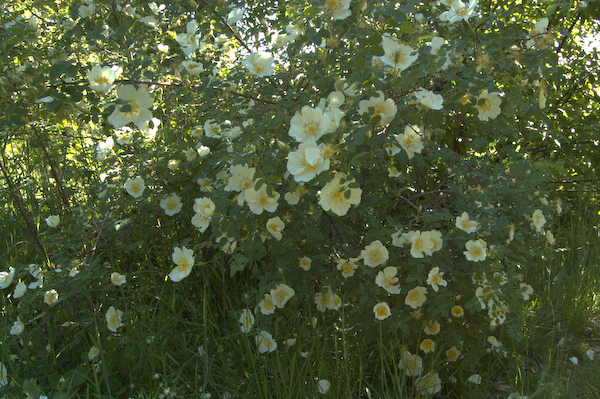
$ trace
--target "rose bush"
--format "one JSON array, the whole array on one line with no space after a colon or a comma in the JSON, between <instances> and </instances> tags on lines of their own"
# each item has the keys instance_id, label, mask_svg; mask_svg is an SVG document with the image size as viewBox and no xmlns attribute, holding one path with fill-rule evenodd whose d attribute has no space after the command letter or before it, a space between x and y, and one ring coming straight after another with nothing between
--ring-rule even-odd
<instances>
[{"instance_id":1,"label":"rose bush","mask_svg":"<svg viewBox=\"0 0 600 399\"><path fill-rule=\"evenodd\" d=\"M83 281L98 301L85 312L91 320L106 317L95 340L139 327L126 305L131 297L100 294L109 290L130 290L130 272L140 273L126 259L144 253L159 281L170 278L168 290L195 290L204 275L226 276L244 302L229 318L254 338L255 351L269 357L287 338L309 343L315 331L297 326L311 324L345 331L349 342L387 346L396 354L396 367L425 394L438 393L453 376L476 374L481 357L507 353L490 349L489 332L518 341L523 337L523 316L532 292L527 272L553 253L553 224L563 208L548 183L564 170L538 161L530 142L557 134L544 107L561 106L564 64L557 62L569 36L562 30L578 10L564 6L563 14L540 32L539 16L482 2L398 3L331 1L313 3L297 1L269 5L250 1L234 14L224 3L140 4L131 13L108 2L66 6L41 19L15 4L3 18L2 52L16 56L10 74L2 78L2 89L13 102L4 102L4 147L14 155L21 144L9 141L22 130L34 129L57 189L43 205L50 229L34 231L45 278L43 289L33 293L53 313L84 291L66 292L61 281ZM32 320L39 306L30 298L20 309L16 296L6 300L14 320ZM22 263L3 271L2 288L9 289L13 279L26 280L29 270ZM65 311L57 320L67 324L76 311ZM68 17L75 21L71 30L55 22ZM64 61L51 58L59 48L67 49ZM77 223L85 225L85 240L75 233ZM117 277L99 268L110 261ZM31 30L30 17L46 34ZM69 138L54 137L57 131L69 131ZM70 167L79 175L55 172ZM67 234L74 245L60 246ZM546 89L543 108L537 93ZM81 266L66 266L77 256Z\"/></svg>"}]
</instances>

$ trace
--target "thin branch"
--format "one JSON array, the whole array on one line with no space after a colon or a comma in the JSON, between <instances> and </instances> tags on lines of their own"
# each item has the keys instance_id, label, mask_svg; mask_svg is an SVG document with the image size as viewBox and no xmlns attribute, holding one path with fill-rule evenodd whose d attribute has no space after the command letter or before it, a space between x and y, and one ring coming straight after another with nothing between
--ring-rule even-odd
<instances>
[{"instance_id":1,"label":"thin branch","mask_svg":"<svg viewBox=\"0 0 600 399\"><path fill-rule=\"evenodd\" d=\"M71 213L69 200L65 192L63 187L62 182L59 176L53 161L45 145L40 145L40 146L49 164L51 171L51 173L54 179L60 196L64 206L67 213ZM28 112L28 117L31 123L32 129L37 138L41 141L41 136L37 128L31 115Z\"/></svg>"},{"instance_id":2,"label":"thin branch","mask_svg":"<svg viewBox=\"0 0 600 399\"><path fill-rule=\"evenodd\" d=\"M16 191L12 182L5 168L4 163L4 150L2 153L2 159L0 159L0 168L5 178L10 191L14 199L17 208L21 217L24 221L32 237L39 249L43 256L48 260L48 256L44 247L39 240L38 237L30 223L28 218L23 209L19 196L17 196Z\"/></svg>"},{"instance_id":3,"label":"thin branch","mask_svg":"<svg viewBox=\"0 0 600 399\"><path fill-rule=\"evenodd\" d=\"M240 43L247 51L251 53L253 52L249 47L241 38L237 33L226 20L225 20L218 15L217 11L212 8L212 11L231 32ZM204 0L201 0L204 4L210 8L212 7Z\"/></svg>"}]
</instances>

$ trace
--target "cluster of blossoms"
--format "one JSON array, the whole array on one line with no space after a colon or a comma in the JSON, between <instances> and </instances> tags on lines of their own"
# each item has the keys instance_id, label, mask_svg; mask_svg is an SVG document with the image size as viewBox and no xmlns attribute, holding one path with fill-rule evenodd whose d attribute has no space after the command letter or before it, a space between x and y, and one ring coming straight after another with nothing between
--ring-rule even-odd
<instances>
[{"instance_id":1,"label":"cluster of blossoms","mask_svg":"<svg viewBox=\"0 0 600 399\"><path fill-rule=\"evenodd\" d=\"M333 293L330 286L325 286L326 293L316 293L314 300L316 306L319 311L324 312L328 309L331 310L339 310L342 305L342 301L339 295Z\"/></svg>"},{"instance_id":2,"label":"cluster of blossoms","mask_svg":"<svg viewBox=\"0 0 600 399\"><path fill-rule=\"evenodd\" d=\"M392 245L402 248L406 245L411 244L410 253L414 258L423 258L425 255L432 256L434 252L438 251L442 248L443 242L441 231L432 230L430 231L410 231L406 233L399 231L393 234L392 235Z\"/></svg>"},{"instance_id":3,"label":"cluster of blossoms","mask_svg":"<svg viewBox=\"0 0 600 399\"><path fill-rule=\"evenodd\" d=\"M212 216L215 210L215 204L211 199L207 197L201 198L196 198L193 208L195 214L190 222L202 233L209 227Z\"/></svg>"}]
</instances>

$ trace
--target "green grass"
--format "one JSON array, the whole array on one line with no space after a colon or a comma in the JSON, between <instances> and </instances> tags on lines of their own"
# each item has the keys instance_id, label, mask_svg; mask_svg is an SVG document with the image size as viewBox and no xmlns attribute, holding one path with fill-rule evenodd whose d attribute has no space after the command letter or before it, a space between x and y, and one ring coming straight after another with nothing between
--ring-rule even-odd
<instances>
[{"instance_id":1,"label":"green grass","mask_svg":"<svg viewBox=\"0 0 600 399\"><path fill-rule=\"evenodd\" d=\"M401 335L397 340L377 339L373 345L344 324L343 309L334 328L328 314L299 314L273 333L279 347L273 353L259 354L253 335L241 333L237 319L242 308L254 308L253 301L242 293L252 291L253 282L241 275L235 282L213 264L195 267L199 278L177 285L163 280L164 274L151 271L169 269L168 261L156 262L170 250L157 244L141 255L110 249L112 262L77 263L83 275L75 288L70 280L65 280L64 303L58 312L46 312L38 305L24 299L18 312L33 315L48 323L29 322L22 337L6 336L1 347L2 362L8 366L9 386L0 389L0 395L10 398L45 394L52 398L88 397L93 398L124 397L147 398L223 398L230 394L232 398L428 398L415 392L413 378L404 376L398 366L402 345ZM555 256L544 260L540 268L527 271L527 281L535 281L535 293L525 320L525 334L522 342L512 344L506 340L509 357L481 357L481 386L466 382L469 372L458 367L456 383L443 381L444 389L433 397L450 399L505 398L515 392L530 398L600 398L600 325L596 292L600 292L600 254L598 205L592 202L581 202L563 215L558 230ZM28 257L33 249L25 244L27 232L4 225L3 236L10 262L21 256ZM115 303L125 312L123 333L111 335L104 334L106 303ZM89 282L111 273L116 268L127 273L127 289L115 286L99 290ZM325 396L318 393L319 379L331 380L331 389ZM13 321L9 298L4 294L3 317ZM93 344L100 349L100 357L89 362L87 352ZM598 355L593 362L585 355L590 348ZM69 302L69 297L78 298L83 291L86 299ZM4 321L5 332L10 329L11 321ZM296 339L295 345L285 345L287 339ZM101 250L105 251L115 243L107 242ZM575 365L568 359L578 357L579 364Z\"/></svg>"}]
</instances>

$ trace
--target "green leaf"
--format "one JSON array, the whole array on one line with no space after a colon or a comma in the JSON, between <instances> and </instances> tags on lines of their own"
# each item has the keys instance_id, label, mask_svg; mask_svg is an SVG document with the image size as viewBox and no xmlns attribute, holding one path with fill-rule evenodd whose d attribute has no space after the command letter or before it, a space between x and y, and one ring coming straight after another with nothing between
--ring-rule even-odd
<instances>
[{"instance_id":1,"label":"green leaf","mask_svg":"<svg viewBox=\"0 0 600 399\"><path fill-rule=\"evenodd\" d=\"M272 174L268 176L267 176L266 180L269 182L276 184L281 184L282 182L281 178L279 176Z\"/></svg>"},{"instance_id":2,"label":"green leaf","mask_svg":"<svg viewBox=\"0 0 600 399\"><path fill-rule=\"evenodd\" d=\"M32 399L37 399L44 394L43 393L39 388L38 388L36 379L29 379L24 381L22 387L22 391L26 394L27 398Z\"/></svg>"},{"instance_id":3,"label":"green leaf","mask_svg":"<svg viewBox=\"0 0 600 399\"><path fill-rule=\"evenodd\" d=\"M411 34L415 32L415 30L412 23L407 21L407 22L401 24L399 28L401 32L408 34Z\"/></svg>"},{"instance_id":4,"label":"green leaf","mask_svg":"<svg viewBox=\"0 0 600 399\"><path fill-rule=\"evenodd\" d=\"M230 265L230 277L232 277L238 272L240 272L244 270L250 259L242 254L236 253L237 254L233 255L233 259Z\"/></svg>"},{"instance_id":5,"label":"green leaf","mask_svg":"<svg viewBox=\"0 0 600 399\"><path fill-rule=\"evenodd\" d=\"M142 240L135 242L128 245L124 247L124 250L128 252L130 252L140 247L144 242L145 241Z\"/></svg>"}]
</instances>

